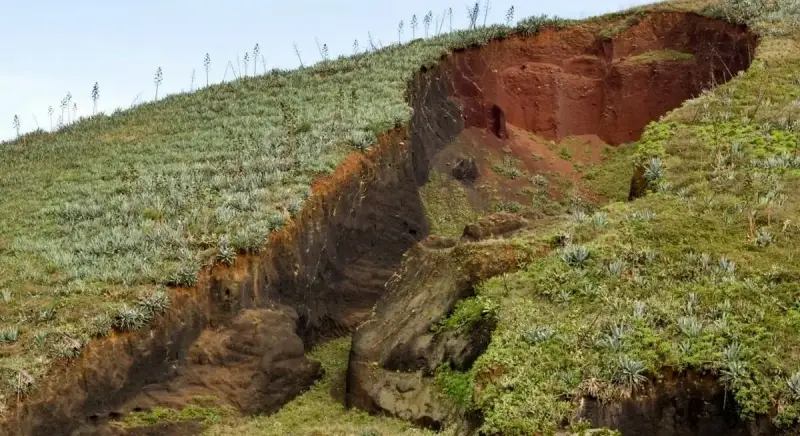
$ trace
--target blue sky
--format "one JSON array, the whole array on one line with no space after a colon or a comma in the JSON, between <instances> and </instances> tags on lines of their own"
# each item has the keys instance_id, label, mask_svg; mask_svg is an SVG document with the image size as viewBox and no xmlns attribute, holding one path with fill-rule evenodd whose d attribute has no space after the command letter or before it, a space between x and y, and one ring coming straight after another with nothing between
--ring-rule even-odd
<instances>
[{"instance_id":1,"label":"blue sky","mask_svg":"<svg viewBox=\"0 0 800 436\"><path fill-rule=\"evenodd\" d=\"M48 105L54 108L53 124L57 121L62 98L70 91L78 108L78 116L92 113L91 89L95 82L99 82L98 110L110 112L119 107L129 107L133 102L154 99L154 73L159 65L164 73L159 95L190 90L193 68L196 72L195 87L204 82L203 56L208 52L211 58L211 82L222 81L228 60L234 62L259 43L268 68L293 68L299 64L292 45L296 42L306 65L319 60L315 39L329 46L331 57L351 53L354 39L358 39L361 47L366 47L368 33L384 43L396 40L399 20L406 21L405 39L410 38L409 20L416 13L422 29L422 17L430 10L439 17L452 6L455 27L466 27L466 0L229 0L225 2L204 0L144 0L123 2L103 0L5 0L0 11L0 141L14 137L13 116L19 114L22 133L39 127L49 130ZM504 22L506 12L511 5L515 6L515 19L543 13L573 18L580 18L651 2L643 0L491 0L487 22Z\"/></svg>"}]
</instances>

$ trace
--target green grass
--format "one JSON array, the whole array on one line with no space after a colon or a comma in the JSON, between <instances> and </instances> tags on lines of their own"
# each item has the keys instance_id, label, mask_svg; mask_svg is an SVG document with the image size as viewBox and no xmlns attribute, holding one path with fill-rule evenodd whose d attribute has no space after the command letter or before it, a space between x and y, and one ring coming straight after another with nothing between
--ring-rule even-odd
<instances>
[{"instance_id":1,"label":"green grass","mask_svg":"<svg viewBox=\"0 0 800 436\"><path fill-rule=\"evenodd\" d=\"M627 30L640 22L643 15L634 9L634 13L630 14L626 14L625 19L621 22L615 25L608 26L600 32L600 36L605 39L611 39L619 34L623 33Z\"/></svg>"},{"instance_id":2,"label":"green grass","mask_svg":"<svg viewBox=\"0 0 800 436\"><path fill-rule=\"evenodd\" d=\"M448 175L434 170L430 174L429 182L420 188L420 194L430 226L429 234L457 238L462 236L465 226L475 221L479 216L479 212L472 208L468 199L466 189L461 183Z\"/></svg>"},{"instance_id":3,"label":"green grass","mask_svg":"<svg viewBox=\"0 0 800 436\"><path fill-rule=\"evenodd\" d=\"M610 147L603 150L600 163L588 165L583 175L584 183L591 187L592 191L604 197L610 201L625 201L628 197L630 186L630 175L632 175L634 167L632 162L635 148L627 146L620 146L618 147ZM619 175L628 175L628 177L622 177Z\"/></svg>"},{"instance_id":4,"label":"green grass","mask_svg":"<svg viewBox=\"0 0 800 436\"><path fill-rule=\"evenodd\" d=\"M205 407L197 405L192 405L179 410L157 407L150 411L146 412L134 412L126 416L124 420L119 425L124 428L131 428L148 427L164 423L176 423L190 421L195 421L207 425L211 425L234 416L238 414L232 407Z\"/></svg>"},{"instance_id":5,"label":"green grass","mask_svg":"<svg viewBox=\"0 0 800 436\"><path fill-rule=\"evenodd\" d=\"M491 169L497 174L512 180L525 176L525 171L520 168L520 160L510 155L504 155L502 162L494 162Z\"/></svg>"},{"instance_id":6,"label":"green grass","mask_svg":"<svg viewBox=\"0 0 800 436\"><path fill-rule=\"evenodd\" d=\"M663 50L651 50L627 59L628 62L639 63L647 63L669 61L691 61L695 60L695 56L692 54L669 49Z\"/></svg>"},{"instance_id":7,"label":"green grass","mask_svg":"<svg viewBox=\"0 0 800 436\"><path fill-rule=\"evenodd\" d=\"M124 331L145 328L155 313L139 303L152 297L157 285L193 285L200 269L213 262L231 262L237 252L261 250L269 245L268 236L297 215L309 195L312 180L330 173L350 153L370 148L378 135L409 122L411 111L407 97L408 82L424 67L430 67L453 49L476 45L517 32L531 33L546 25L561 27L568 21L538 17L516 27L494 26L450 33L290 71L277 71L167 98L108 116L99 115L49 133L36 132L0 145L4 156L0 163L0 192L4 206L0 211L0 328L19 327L19 334L11 352L0 351L0 396L9 391L26 392L40 384L54 358L77 355L88 341L115 328Z\"/></svg>"}]
</instances>

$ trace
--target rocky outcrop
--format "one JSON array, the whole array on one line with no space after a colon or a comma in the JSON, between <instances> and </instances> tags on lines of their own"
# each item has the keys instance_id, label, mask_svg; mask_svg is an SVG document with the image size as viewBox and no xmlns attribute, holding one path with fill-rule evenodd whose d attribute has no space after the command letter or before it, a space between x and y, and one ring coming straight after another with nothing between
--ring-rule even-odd
<instances>
[{"instance_id":1,"label":"rocky outcrop","mask_svg":"<svg viewBox=\"0 0 800 436\"><path fill-rule=\"evenodd\" d=\"M457 180L467 183L472 183L476 181L479 175L477 164L474 158L461 158L456 161L451 172L453 177Z\"/></svg>"},{"instance_id":2,"label":"rocky outcrop","mask_svg":"<svg viewBox=\"0 0 800 436\"><path fill-rule=\"evenodd\" d=\"M631 179L629 194L628 199L630 202L647 194L647 181L645 177L645 169L643 165L637 164L634 168L634 173Z\"/></svg>"},{"instance_id":3,"label":"rocky outcrop","mask_svg":"<svg viewBox=\"0 0 800 436\"><path fill-rule=\"evenodd\" d=\"M432 428L440 428L449 423L464 424L460 410L444 398L434 383L434 373L442 364L459 371L466 371L488 346L495 323L491 317L472 323L468 328L452 330L434 328L438 323L448 317L459 300L474 295L473 285L484 279L515 268L520 254L506 240L496 239L477 243L461 243L451 248L432 250L421 244L410 251L401 269L387 287L387 293L376 305L373 316L358 328L354 334L348 370L346 399L348 405L377 413L387 413Z\"/></svg>"}]
</instances>

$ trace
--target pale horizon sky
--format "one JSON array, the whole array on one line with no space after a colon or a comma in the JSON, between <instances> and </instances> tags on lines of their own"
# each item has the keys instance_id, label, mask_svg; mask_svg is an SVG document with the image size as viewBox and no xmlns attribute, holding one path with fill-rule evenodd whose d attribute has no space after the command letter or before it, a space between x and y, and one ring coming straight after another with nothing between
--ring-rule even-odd
<instances>
[{"instance_id":1,"label":"pale horizon sky","mask_svg":"<svg viewBox=\"0 0 800 436\"><path fill-rule=\"evenodd\" d=\"M78 108L78 115L92 115L91 90L96 81L99 85L98 111L109 113L119 107L127 108L138 98L139 102L154 99L154 74L159 66L163 71L163 81L159 89L159 96L190 90L193 68L195 72L195 88L205 84L204 56L207 51L211 58L210 82L217 83L222 80L228 61L235 63L258 43L268 68L294 68L300 65L292 45L297 43L306 66L320 60L316 42L328 45L331 58L352 53L353 40L358 39L361 49L367 46L367 33L386 44L397 41L398 22L405 20L404 41L411 38L410 19L415 13L419 19L418 37L423 33L422 17L430 10L439 17L449 8L453 8L454 28L466 28L468 1L438 0L356 0L340 1L308 0L274 1L230 0L226 2L203 0L143 0L128 3L94 0L6 0L0 9L0 141L14 138L13 117L19 115L22 134L40 127L50 131L49 105L54 108L53 125L57 123L62 98L70 91ZM541 13L571 18L582 18L653 2L649 0L582 0L560 1L538 0L490 0L488 23L503 23L509 6L515 6L514 21ZM259 59L258 74L264 71ZM247 69L252 74L252 60Z\"/></svg>"}]
</instances>

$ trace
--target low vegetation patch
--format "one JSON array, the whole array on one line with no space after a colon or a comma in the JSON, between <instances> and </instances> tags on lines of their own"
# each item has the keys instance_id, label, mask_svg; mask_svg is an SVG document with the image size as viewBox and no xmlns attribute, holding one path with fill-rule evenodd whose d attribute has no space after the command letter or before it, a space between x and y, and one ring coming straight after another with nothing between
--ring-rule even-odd
<instances>
[{"instance_id":1,"label":"low vegetation patch","mask_svg":"<svg viewBox=\"0 0 800 436\"><path fill-rule=\"evenodd\" d=\"M666 50L651 50L627 59L628 62L639 63L645 63L669 61L691 61L695 60L694 54L681 52L674 50L668 49Z\"/></svg>"}]
</instances>

